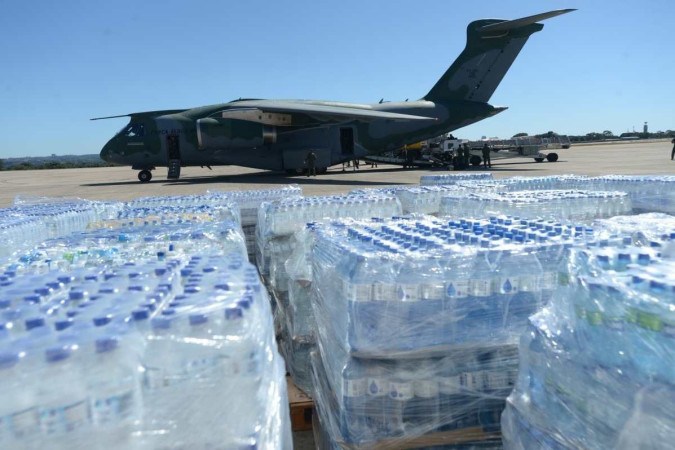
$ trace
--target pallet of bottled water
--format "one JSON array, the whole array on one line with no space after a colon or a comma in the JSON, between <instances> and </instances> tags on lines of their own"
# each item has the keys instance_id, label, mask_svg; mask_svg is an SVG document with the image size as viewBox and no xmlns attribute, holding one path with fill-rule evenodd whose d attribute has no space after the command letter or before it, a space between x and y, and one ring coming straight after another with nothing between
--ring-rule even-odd
<instances>
[{"instance_id":1,"label":"pallet of bottled water","mask_svg":"<svg viewBox=\"0 0 675 450\"><path fill-rule=\"evenodd\" d=\"M435 443L499 442L499 419L505 399L514 384L518 364L516 351L517 341L527 324L527 318L541 308L562 281L570 248L576 243L591 239L596 231L583 225L565 225L552 221L496 217L480 220L442 220L431 217L397 217L387 220L341 220L317 226L311 260L314 288L313 304L318 350L311 360L315 402L321 423L333 440L347 447L383 447L431 446Z\"/></svg>"},{"instance_id":2,"label":"pallet of bottled water","mask_svg":"<svg viewBox=\"0 0 675 450\"><path fill-rule=\"evenodd\" d=\"M298 198L291 198L264 204L260 208L257 232L258 248L257 260L259 269L262 274L274 300L275 327L282 340L280 347L285 357L286 363L296 385L307 392L311 392L312 388L309 366L309 353L314 348L315 338L313 332L313 313L311 305L312 277L309 256L314 235L308 229L314 222L343 217L393 216L401 213L400 202L393 196L355 194L353 195Z\"/></svg>"},{"instance_id":3,"label":"pallet of bottled water","mask_svg":"<svg viewBox=\"0 0 675 450\"><path fill-rule=\"evenodd\" d=\"M675 214L675 176L657 175L629 176L630 175L608 175L606 176L591 178L590 182L594 189L603 190L614 190L626 192L631 198L635 209L637 213L652 212L659 212L669 214Z\"/></svg>"},{"instance_id":4,"label":"pallet of bottled water","mask_svg":"<svg viewBox=\"0 0 675 450\"><path fill-rule=\"evenodd\" d=\"M450 185L464 181L479 181L492 180L493 176L492 173L486 172L479 172L475 173L449 174L442 174L422 175L420 178L420 186L443 185Z\"/></svg>"},{"instance_id":5,"label":"pallet of bottled water","mask_svg":"<svg viewBox=\"0 0 675 450\"><path fill-rule=\"evenodd\" d=\"M0 409L0 448L291 448L284 365L276 349L269 300L255 268L247 262L241 227L222 211L196 211L199 205L189 204L180 212L173 205L122 205L112 217L87 220L101 227L84 231L78 226L29 250L15 247L0 268L0 374L3 405Z\"/></svg>"},{"instance_id":6,"label":"pallet of bottled water","mask_svg":"<svg viewBox=\"0 0 675 450\"><path fill-rule=\"evenodd\" d=\"M601 449L670 448L675 437L675 354L673 342L673 311L675 284L672 275L675 268L673 234L669 232L646 241L633 234L618 240L610 240L608 245L596 245L575 250L571 265L572 285L558 291L549 306L533 317L520 342L520 370L515 390L509 397L502 419L505 447L511 449L544 448L548 449L577 448Z\"/></svg>"},{"instance_id":7,"label":"pallet of bottled water","mask_svg":"<svg viewBox=\"0 0 675 450\"><path fill-rule=\"evenodd\" d=\"M119 204L110 202L97 202L78 199L59 199L53 202L45 198L18 197L12 207L0 209L0 258L11 255L15 250L27 249L47 239L86 229L91 223L111 217L120 208Z\"/></svg>"},{"instance_id":8,"label":"pallet of bottled water","mask_svg":"<svg viewBox=\"0 0 675 450\"><path fill-rule=\"evenodd\" d=\"M288 185L280 187L268 189L237 191L208 191L209 195L220 198L224 202L234 202L238 207L240 211L242 228L246 241L250 261L255 261L256 245L256 229L258 217L258 210L261 204L265 202L272 202L277 200L293 198L298 198L302 196L302 191L300 187L296 185Z\"/></svg>"},{"instance_id":9,"label":"pallet of bottled water","mask_svg":"<svg viewBox=\"0 0 675 450\"><path fill-rule=\"evenodd\" d=\"M517 374L517 346L512 343L495 346L482 346L460 349L436 357L380 360L352 358L342 359L333 355L324 356L323 349L313 352L311 356L315 406L321 428L334 448L414 448L458 445L501 446L500 417L506 397L512 390ZM333 367L336 358L343 362L343 367Z\"/></svg>"},{"instance_id":10,"label":"pallet of bottled water","mask_svg":"<svg viewBox=\"0 0 675 450\"><path fill-rule=\"evenodd\" d=\"M507 215L525 217L539 217L550 218L563 221L585 221L632 213L632 203L629 195L625 192L613 191L565 190L523 190L521 191L493 192L448 192L440 199L439 216L458 217L480 217L492 215Z\"/></svg>"}]
</instances>

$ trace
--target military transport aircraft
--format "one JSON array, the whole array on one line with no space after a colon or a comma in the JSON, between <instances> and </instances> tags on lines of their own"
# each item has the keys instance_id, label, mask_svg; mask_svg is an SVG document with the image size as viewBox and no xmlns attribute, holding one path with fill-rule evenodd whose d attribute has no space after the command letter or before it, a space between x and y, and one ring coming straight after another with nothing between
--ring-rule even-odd
<instances>
[{"instance_id":1,"label":"military transport aircraft","mask_svg":"<svg viewBox=\"0 0 675 450\"><path fill-rule=\"evenodd\" d=\"M270 170L284 170L290 173L301 173L305 168L306 155L311 151L315 153L317 173L325 172L328 167L347 161L392 150L446 133L492 116L508 108L491 106L488 101L529 37L544 27L538 21L574 11L566 8L513 20L485 19L472 22L467 26L467 46L426 96L416 101L359 104L323 101L241 99L222 104L185 109L140 112L91 120L130 116L130 122L103 147L100 157L107 162L130 166L139 172L138 177L141 182L151 181L153 168L168 166L168 179L179 179L181 167L192 166L235 165Z\"/></svg>"}]
</instances>

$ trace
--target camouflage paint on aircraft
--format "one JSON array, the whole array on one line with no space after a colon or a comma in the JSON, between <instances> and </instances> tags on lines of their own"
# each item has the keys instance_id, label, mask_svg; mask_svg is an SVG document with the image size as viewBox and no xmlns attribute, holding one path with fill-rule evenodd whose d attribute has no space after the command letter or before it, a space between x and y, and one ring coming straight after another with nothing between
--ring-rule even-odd
<instances>
[{"instance_id":1,"label":"camouflage paint on aircraft","mask_svg":"<svg viewBox=\"0 0 675 450\"><path fill-rule=\"evenodd\" d=\"M112 117L131 117L129 124L106 144L101 152L101 158L109 162L129 166L140 171L139 180L149 182L152 170L159 166L169 166L169 177L178 178L181 166L237 165L270 170L298 171L303 169L306 155L311 149L317 156L316 165L320 170L347 160L380 153L447 133L492 116L507 108L490 106L489 100L529 37L544 27L538 21L573 11L568 9L553 11L510 21L493 19L477 20L468 25L466 47L428 94L418 101L359 104L324 101L242 99L227 103L182 110L152 111Z\"/></svg>"}]
</instances>

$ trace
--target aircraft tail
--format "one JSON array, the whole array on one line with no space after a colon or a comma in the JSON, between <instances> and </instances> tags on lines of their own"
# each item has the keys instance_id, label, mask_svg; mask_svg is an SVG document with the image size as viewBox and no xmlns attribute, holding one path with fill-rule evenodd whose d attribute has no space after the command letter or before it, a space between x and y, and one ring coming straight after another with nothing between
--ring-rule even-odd
<instances>
[{"instance_id":1,"label":"aircraft tail","mask_svg":"<svg viewBox=\"0 0 675 450\"><path fill-rule=\"evenodd\" d=\"M479 102L488 102L494 92L515 59L531 35L544 27L538 21L574 11L574 8L549 12L514 20L485 19L472 22L467 26L467 43L464 50L430 91L423 99L431 101L460 100Z\"/></svg>"}]
</instances>

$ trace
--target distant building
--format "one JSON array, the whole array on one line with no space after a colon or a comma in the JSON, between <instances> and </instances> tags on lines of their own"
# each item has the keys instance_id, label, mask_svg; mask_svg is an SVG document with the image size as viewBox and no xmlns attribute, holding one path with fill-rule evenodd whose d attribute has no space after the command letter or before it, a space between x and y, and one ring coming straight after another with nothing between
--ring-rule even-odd
<instances>
[{"instance_id":1,"label":"distant building","mask_svg":"<svg viewBox=\"0 0 675 450\"><path fill-rule=\"evenodd\" d=\"M644 122L643 131L644 134L648 134L648 123L646 122Z\"/></svg>"}]
</instances>

